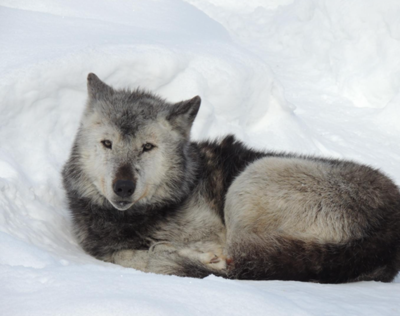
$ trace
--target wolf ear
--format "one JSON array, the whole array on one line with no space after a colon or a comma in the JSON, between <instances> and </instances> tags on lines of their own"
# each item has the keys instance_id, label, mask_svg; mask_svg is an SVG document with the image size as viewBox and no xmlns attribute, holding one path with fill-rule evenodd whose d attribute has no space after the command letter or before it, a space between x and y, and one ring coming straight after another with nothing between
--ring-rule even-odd
<instances>
[{"instance_id":1,"label":"wolf ear","mask_svg":"<svg viewBox=\"0 0 400 316\"><path fill-rule=\"evenodd\" d=\"M179 102L171 106L171 110L167 116L167 120L171 123L171 125L181 131L185 136L189 136L191 127L196 116L199 110L201 102L201 98L199 96L195 96L195 97L189 100Z\"/></svg>"},{"instance_id":2,"label":"wolf ear","mask_svg":"<svg viewBox=\"0 0 400 316\"><path fill-rule=\"evenodd\" d=\"M107 95L111 95L115 92L114 91L111 87L107 85L103 82L93 73L89 73L87 77L87 87L88 91L89 99L94 100L99 100L107 96Z\"/></svg>"}]
</instances>

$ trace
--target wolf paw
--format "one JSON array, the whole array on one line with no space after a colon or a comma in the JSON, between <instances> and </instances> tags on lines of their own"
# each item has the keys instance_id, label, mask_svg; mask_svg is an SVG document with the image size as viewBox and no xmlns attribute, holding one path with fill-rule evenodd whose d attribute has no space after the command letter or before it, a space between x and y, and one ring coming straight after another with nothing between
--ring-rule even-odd
<instances>
[{"instance_id":1,"label":"wolf paw","mask_svg":"<svg viewBox=\"0 0 400 316\"><path fill-rule=\"evenodd\" d=\"M201 254L200 259L201 260L203 264L207 265L214 269L219 270L225 270L227 266L226 258L222 257L223 256L218 256L215 254L211 252L207 252L209 253L205 253Z\"/></svg>"},{"instance_id":2,"label":"wolf paw","mask_svg":"<svg viewBox=\"0 0 400 316\"><path fill-rule=\"evenodd\" d=\"M210 261L211 264L218 263L222 260L217 256L215 254L214 256Z\"/></svg>"},{"instance_id":3,"label":"wolf paw","mask_svg":"<svg viewBox=\"0 0 400 316\"><path fill-rule=\"evenodd\" d=\"M179 255L185 257L200 261L201 263L213 269L218 270L222 270L226 268L226 262L225 257L216 255L214 252L202 252L188 248L185 248L178 251Z\"/></svg>"}]
</instances>

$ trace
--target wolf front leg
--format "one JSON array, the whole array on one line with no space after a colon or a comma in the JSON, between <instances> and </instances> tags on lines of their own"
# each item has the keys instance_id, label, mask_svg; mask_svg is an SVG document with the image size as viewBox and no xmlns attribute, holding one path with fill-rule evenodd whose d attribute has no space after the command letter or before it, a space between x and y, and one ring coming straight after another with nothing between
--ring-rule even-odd
<instances>
[{"instance_id":1,"label":"wolf front leg","mask_svg":"<svg viewBox=\"0 0 400 316\"><path fill-rule=\"evenodd\" d=\"M218 256L213 252L209 251L199 251L187 245L172 245L168 243L163 243L151 248L149 255L149 262L146 271L161 274L184 276L188 277L203 278L211 274L213 274L226 277L226 261L224 257Z\"/></svg>"},{"instance_id":2,"label":"wolf front leg","mask_svg":"<svg viewBox=\"0 0 400 316\"><path fill-rule=\"evenodd\" d=\"M181 247L177 247L168 243L159 243L156 247L152 247L148 250L120 250L113 253L109 261L127 268L133 268L141 271L159 274L172 275L202 278L212 274L226 277L226 259L222 256L218 256L213 252L202 252L186 246Z\"/></svg>"},{"instance_id":3,"label":"wolf front leg","mask_svg":"<svg viewBox=\"0 0 400 316\"><path fill-rule=\"evenodd\" d=\"M149 261L149 252L146 250L135 250L127 249L125 250L121 250L114 252L111 258L110 262L120 265L124 267L131 268L145 272Z\"/></svg>"}]
</instances>

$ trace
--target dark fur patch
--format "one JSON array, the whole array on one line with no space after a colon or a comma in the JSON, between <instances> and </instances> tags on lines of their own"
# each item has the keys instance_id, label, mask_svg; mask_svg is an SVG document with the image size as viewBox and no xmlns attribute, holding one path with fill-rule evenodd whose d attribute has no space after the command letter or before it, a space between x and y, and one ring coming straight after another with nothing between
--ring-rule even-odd
<instances>
[{"instance_id":1,"label":"dark fur patch","mask_svg":"<svg viewBox=\"0 0 400 316\"><path fill-rule=\"evenodd\" d=\"M236 140L233 135L229 135L219 141L205 142L192 145L197 147L200 153L201 173L204 183L204 193L224 222L224 217L223 213L225 196L229 187L236 176L241 172L252 162L268 155L267 153L251 150L245 147L241 142Z\"/></svg>"}]
</instances>

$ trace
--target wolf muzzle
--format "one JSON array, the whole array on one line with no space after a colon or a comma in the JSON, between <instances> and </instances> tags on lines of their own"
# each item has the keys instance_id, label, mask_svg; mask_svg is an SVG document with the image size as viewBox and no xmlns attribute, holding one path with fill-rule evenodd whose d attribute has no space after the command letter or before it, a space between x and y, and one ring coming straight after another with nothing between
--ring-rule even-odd
<instances>
[{"instance_id":1,"label":"wolf muzzle","mask_svg":"<svg viewBox=\"0 0 400 316\"><path fill-rule=\"evenodd\" d=\"M130 180L119 180L115 182L113 186L113 190L117 196L118 195L120 197L125 198L129 197L134 193L136 185L134 184L136 183Z\"/></svg>"}]
</instances>

